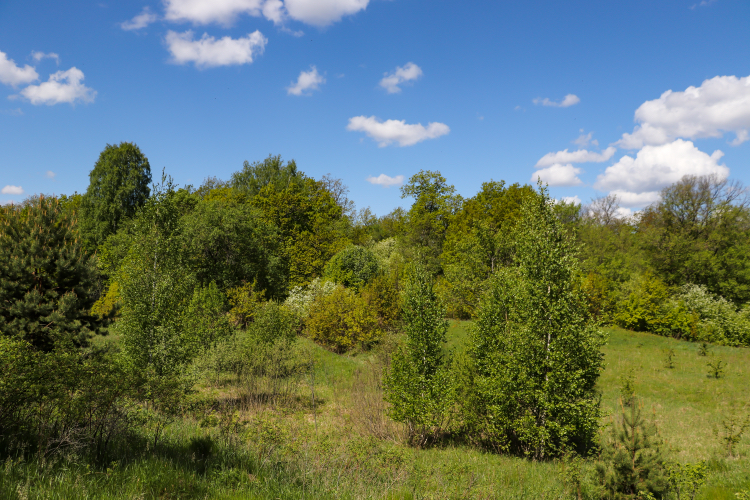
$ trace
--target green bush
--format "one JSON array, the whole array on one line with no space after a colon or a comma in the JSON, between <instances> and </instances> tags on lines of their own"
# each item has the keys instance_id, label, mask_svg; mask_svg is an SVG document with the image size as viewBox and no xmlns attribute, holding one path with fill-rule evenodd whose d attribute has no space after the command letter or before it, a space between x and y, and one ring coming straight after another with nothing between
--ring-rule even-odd
<instances>
[{"instance_id":1,"label":"green bush","mask_svg":"<svg viewBox=\"0 0 750 500\"><path fill-rule=\"evenodd\" d=\"M328 295L321 296L311 304L308 317L305 323L305 333L310 339L339 353L345 352L358 344L374 342L383 334L379 325L376 311L368 305L366 298L355 293L351 290L339 285Z\"/></svg>"},{"instance_id":2,"label":"green bush","mask_svg":"<svg viewBox=\"0 0 750 500\"><path fill-rule=\"evenodd\" d=\"M366 248L354 245L350 245L345 248L334 255L326 265L323 274L324 278L331 280L348 288L352 288L358 290L364 286L373 278L378 274L379 268L378 259L372 251Z\"/></svg>"},{"instance_id":3,"label":"green bush","mask_svg":"<svg viewBox=\"0 0 750 500\"><path fill-rule=\"evenodd\" d=\"M692 340L703 341L733 346L744 345L750 345L750 308L745 307L738 310L734 304L723 298L710 293L704 285L686 285L681 287L674 299L683 303L688 311L699 318L696 334Z\"/></svg>"}]
</instances>

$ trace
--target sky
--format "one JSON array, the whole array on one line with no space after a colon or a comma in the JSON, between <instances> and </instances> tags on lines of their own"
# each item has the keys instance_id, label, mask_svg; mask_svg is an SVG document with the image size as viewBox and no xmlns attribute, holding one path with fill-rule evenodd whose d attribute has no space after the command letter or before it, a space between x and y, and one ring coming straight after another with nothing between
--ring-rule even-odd
<instances>
[{"instance_id":1,"label":"sky","mask_svg":"<svg viewBox=\"0 0 750 500\"><path fill-rule=\"evenodd\" d=\"M328 173L343 180L358 208L370 207L379 216L412 202L401 198L399 187L420 170L440 171L464 198L478 193L483 182L534 183L541 176L555 198L585 203L608 194L617 194L624 215L658 200L660 190L685 175L716 175L750 184L750 3L746 0L509 1L385 0L70 0L66 1L0 0L0 203L19 202L29 195L85 192L94 163L106 145L134 141L149 159L155 180L165 171L180 185L199 185L210 175L226 180L247 161L260 161L272 154L295 160L300 170L317 179Z\"/></svg>"}]
</instances>

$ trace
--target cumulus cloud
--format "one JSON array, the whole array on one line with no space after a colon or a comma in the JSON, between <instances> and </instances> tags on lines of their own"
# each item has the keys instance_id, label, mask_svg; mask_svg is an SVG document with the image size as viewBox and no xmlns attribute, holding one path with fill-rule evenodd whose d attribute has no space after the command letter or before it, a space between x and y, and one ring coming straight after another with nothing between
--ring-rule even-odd
<instances>
[{"instance_id":1,"label":"cumulus cloud","mask_svg":"<svg viewBox=\"0 0 750 500\"><path fill-rule=\"evenodd\" d=\"M263 53L268 40L257 30L243 38L235 39L226 36L218 40L206 33L198 40L193 40L193 33L189 30L183 33L178 33L169 30L165 38L169 51L172 56L172 62L179 64L194 63L197 68L204 68L222 66L247 64L252 63L255 55Z\"/></svg>"},{"instance_id":2,"label":"cumulus cloud","mask_svg":"<svg viewBox=\"0 0 750 500\"><path fill-rule=\"evenodd\" d=\"M55 60L55 61L59 66L60 60L58 53L46 53L39 51L33 51L31 55L33 59L37 62L41 61L41 60L46 58Z\"/></svg>"},{"instance_id":3,"label":"cumulus cloud","mask_svg":"<svg viewBox=\"0 0 750 500\"><path fill-rule=\"evenodd\" d=\"M21 195L25 192L24 191L21 186L7 185L0 190L0 193L4 194L17 195Z\"/></svg>"},{"instance_id":4,"label":"cumulus cloud","mask_svg":"<svg viewBox=\"0 0 750 500\"><path fill-rule=\"evenodd\" d=\"M594 132L590 132L587 134L583 134L584 130L580 129L581 135L576 139L571 142L577 145L580 147L584 148L591 144L596 146L600 145L599 144L598 140L592 138Z\"/></svg>"},{"instance_id":5,"label":"cumulus cloud","mask_svg":"<svg viewBox=\"0 0 750 500\"><path fill-rule=\"evenodd\" d=\"M409 146L428 139L434 139L449 133L450 129L446 124L435 122L428 123L428 127L424 127L421 123L417 124L406 124L404 120L392 120L380 121L375 117L356 116L350 119L346 130L355 131L361 131L379 143L379 147L384 147L396 141L401 146Z\"/></svg>"},{"instance_id":6,"label":"cumulus cloud","mask_svg":"<svg viewBox=\"0 0 750 500\"><path fill-rule=\"evenodd\" d=\"M146 27L150 24L158 20L158 16L150 11L149 7L144 7L141 13L137 15L133 18L131 20L120 23L121 29L128 31L138 30Z\"/></svg>"},{"instance_id":7,"label":"cumulus cloud","mask_svg":"<svg viewBox=\"0 0 750 500\"><path fill-rule=\"evenodd\" d=\"M21 84L28 84L38 79L39 75L33 67L26 65L22 68L16 65L15 61L8 58L6 53L0 51L0 83L15 87Z\"/></svg>"},{"instance_id":8,"label":"cumulus cloud","mask_svg":"<svg viewBox=\"0 0 750 500\"><path fill-rule=\"evenodd\" d=\"M609 190L611 194L616 194L623 206L640 206L658 200L660 190L669 185L678 181L685 175L716 175L723 180L729 176L729 169L719 161L725 153L719 150L714 151L710 156L696 148L692 142L678 139L670 143L658 146L646 146L639 151L635 158L625 155L615 164L607 168L603 174L599 175L594 187L601 190Z\"/></svg>"},{"instance_id":9,"label":"cumulus cloud","mask_svg":"<svg viewBox=\"0 0 750 500\"><path fill-rule=\"evenodd\" d=\"M380 174L378 177L370 176L365 179L372 184L379 185L384 187L399 186L403 184L404 180L404 175L398 175L394 177L391 177L385 174Z\"/></svg>"},{"instance_id":10,"label":"cumulus cloud","mask_svg":"<svg viewBox=\"0 0 750 500\"><path fill-rule=\"evenodd\" d=\"M616 147L609 147L601 153L590 151L584 149L570 152L566 149L562 151L547 153L537 162L536 167L544 167L556 164L576 163L597 162L604 162L610 160L616 151Z\"/></svg>"},{"instance_id":11,"label":"cumulus cloud","mask_svg":"<svg viewBox=\"0 0 750 500\"><path fill-rule=\"evenodd\" d=\"M284 2L280 0L164 0L165 6L165 19L178 22L190 22L194 24L203 24L216 23L229 25L240 15L262 16L278 24L282 23L287 17L315 26L324 27L338 21L345 16L354 14L366 8L370 0L288 0Z\"/></svg>"},{"instance_id":12,"label":"cumulus cloud","mask_svg":"<svg viewBox=\"0 0 750 500\"><path fill-rule=\"evenodd\" d=\"M312 90L319 90L319 86L325 83L326 81L325 77L318 73L316 66L312 65L310 71L302 71L298 77L296 83L292 83L287 89L287 93L290 95L310 95Z\"/></svg>"},{"instance_id":13,"label":"cumulus cloud","mask_svg":"<svg viewBox=\"0 0 750 500\"><path fill-rule=\"evenodd\" d=\"M563 107L563 108L572 106L580 102L580 98L573 94L567 94L562 101L559 102L553 101L548 98L535 98L533 101L534 104L539 105L555 107Z\"/></svg>"},{"instance_id":14,"label":"cumulus cloud","mask_svg":"<svg viewBox=\"0 0 750 500\"><path fill-rule=\"evenodd\" d=\"M56 176L56 175L53 171L49 170L47 170L45 174L46 177L50 179L54 179Z\"/></svg>"},{"instance_id":15,"label":"cumulus cloud","mask_svg":"<svg viewBox=\"0 0 750 500\"><path fill-rule=\"evenodd\" d=\"M89 102L93 102L97 92L83 84L84 77L84 73L75 67L65 71L59 71L50 75L49 80L38 85L29 85L20 92L21 96L27 99L34 105L38 105L42 104L51 105L62 103Z\"/></svg>"},{"instance_id":16,"label":"cumulus cloud","mask_svg":"<svg viewBox=\"0 0 750 500\"><path fill-rule=\"evenodd\" d=\"M551 186L575 186L583 184L577 176L584 171L570 164L564 165L560 164L556 164L549 167L535 171L531 178L531 183L536 183L538 178L541 178L542 182L549 184Z\"/></svg>"},{"instance_id":17,"label":"cumulus cloud","mask_svg":"<svg viewBox=\"0 0 750 500\"><path fill-rule=\"evenodd\" d=\"M645 102L635 111L635 120L638 124L632 133L625 133L616 144L626 149L639 149L646 145L660 145L668 143L677 138L692 139L714 137L722 137L725 132L732 132L737 135L732 145L738 145L747 140L748 132L750 128L750 76L741 78L734 76L718 76L704 81L699 87L692 86L681 92L666 91L657 99Z\"/></svg>"},{"instance_id":18,"label":"cumulus cloud","mask_svg":"<svg viewBox=\"0 0 750 500\"><path fill-rule=\"evenodd\" d=\"M401 92L400 84L414 81L423 76L423 72L421 68L412 62L409 62L402 67L397 67L393 73L385 73L384 77L380 82L380 86L386 89L388 93L397 93Z\"/></svg>"}]
</instances>

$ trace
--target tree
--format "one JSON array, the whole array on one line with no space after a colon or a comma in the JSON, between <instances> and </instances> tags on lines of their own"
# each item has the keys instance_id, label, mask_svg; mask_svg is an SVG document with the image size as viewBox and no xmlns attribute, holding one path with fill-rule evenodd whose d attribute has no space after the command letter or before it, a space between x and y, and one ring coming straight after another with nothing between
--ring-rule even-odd
<instances>
[{"instance_id":1,"label":"tree","mask_svg":"<svg viewBox=\"0 0 750 500\"><path fill-rule=\"evenodd\" d=\"M275 156L271 155L263 161L251 163L244 161L242 170L233 174L229 183L233 189L250 197L258 195L262 189L269 186L276 191L281 191L294 186L301 189L305 189L305 182L307 178L303 172L298 171L294 159L284 164L280 155Z\"/></svg>"},{"instance_id":2,"label":"tree","mask_svg":"<svg viewBox=\"0 0 750 500\"><path fill-rule=\"evenodd\" d=\"M93 260L83 250L77 229L77 221L72 212L66 211L57 199L41 196L27 200L23 205L6 205L0 207L0 305L0 334L29 343L34 349L47 352L59 344L85 345L88 337L98 330L98 321L88 313L96 299L97 277Z\"/></svg>"},{"instance_id":3,"label":"tree","mask_svg":"<svg viewBox=\"0 0 750 500\"><path fill-rule=\"evenodd\" d=\"M323 277L343 285L348 288L350 287L357 291L371 281L377 274L379 270L379 266L377 258L372 251L362 247L353 245L350 245L345 248L334 255L325 267Z\"/></svg>"},{"instance_id":4,"label":"tree","mask_svg":"<svg viewBox=\"0 0 750 500\"><path fill-rule=\"evenodd\" d=\"M750 300L750 208L746 190L738 183L734 183L713 176L686 176L680 181L664 189L660 201L645 210L639 221L639 229L643 233L646 252L652 265L666 283L672 285L698 284L706 286L709 290L738 304Z\"/></svg>"},{"instance_id":5,"label":"tree","mask_svg":"<svg viewBox=\"0 0 750 500\"><path fill-rule=\"evenodd\" d=\"M394 354L391 367L385 378L385 398L391 405L389 414L395 421L407 424L411 442L422 447L444 430L453 400L454 387L450 378L451 357L444 354L448 324L445 318L445 311L433 289L432 280L423 268L417 267L411 270L405 289L402 315L406 337L406 344Z\"/></svg>"},{"instance_id":6,"label":"tree","mask_svg":"<svg viewBox=\"0 0 750 500\"><path fill-rule=\"evenodd\" d=\"M408 212L405 228L406 241L420 254L421 258L429 271L434 274L441 270L439 258L443 249L446 233L455 215L461 207L462 199L460 195L456 195L454 186L448 185L446 180L438 171L426 171L422 170L410 178L408 183L401 187L401 198L411 197L415 200Z\"/></svg>"},{"instance_id":7,"label":"tree","mask_svg":"<svg viewBox=\"0 0 750 500\"><path fill-rule=\"evenodd\" d=\"M145 202L150 193L151 172L148 160L135 143L122 142L118 145L107 145L101 153L90 174L90 184L81 201L81 228L86 246L91 250L102 244L108 236L117 231L123 219L132 217Z\"/></svg>"},{"instance_id":8,"label":"tree","mask_svg":"<svg viewBox=\"0 0 750 500\"><path fill-rule=\"evenodd\" d=\"M589 319L585 297L581 288L574 248L555 212L546 190L540 186L539 196L525 200L514 244L514 266L498 270L490 280L471 331L472 343L470 351L475 369L473 385L467 405L467 419L481 441L496 449L518 452L536 459L543 459L557 455L566 447L574 447L583 453L590 446L597 428L600 409L594 389L603 361L601 350L603 335Z\"/></svg>"}]
</instances>

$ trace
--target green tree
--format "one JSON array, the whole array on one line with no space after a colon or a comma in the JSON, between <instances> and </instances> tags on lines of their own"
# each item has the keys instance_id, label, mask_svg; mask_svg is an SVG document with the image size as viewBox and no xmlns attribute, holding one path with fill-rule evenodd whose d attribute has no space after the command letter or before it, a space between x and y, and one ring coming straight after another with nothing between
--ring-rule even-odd
<instances>
[{"instance_id":1,"label":"green tree","mask_svg":"<svg viewBox=\"0 0 750 500\"><path fill-rule=\"evenodd\" d=\"M145 202L150 193L151 172L149 163L146 157L134 143L123 142L118 145L107 145L101 153L90 174L90 184L80 202L81 228L85 243L91 251L103 243L107 237L117 231L123 219L131 218Z\"/></svg>"},{"instance_id":2,"label":"green tree","mask_svg":"<svg viewBox=\"0 0 750 500\"><path fill-rule=\"evenodd\" d=\"M97 319L90 315L89 311L97 297L97 273L92 259L83 250L77 229L77 220L71 212L66 211L57 199L40 196L28 200L22 205L6 205L0 207L0 305L0 334L26 342L39 351L51 351L57 344L66 343L82 346L99 327Z\"/></svg>"},{"instance_id":3,"label":"green tree","mask_svg":"<svg viewBox=\"0 0 750 500\"><path fill-rule=\"evenodd\" d=\"M199 281L205 285L214 280L222 291L239 285L244 281L253 282L270 297L280 297L285 291L287 281L286 267L283 261L283 248L279 245L277 228L265 218L259 209L235 199L210 198L201 201L181 219L181 244L186 260L194 270Z\"/></svg>"},{"instance_id":4,"label":"green tree","mask_svg":"<svg viewBox=\"0 0 750 500\"><path fill-rule=\"evenodd\" d=\"M334 255L325 267L323 277L358 291L367 284L378 274L379 268L377 257L371 250L359 246L349 245Z\"/></svg>"},{"instance_id":5,"label":"green tree","mask_svg":"<svg viewBox=\"0 0 750 500\"><path fill-rule=\"evenodd\" d=\"M497 271L490 280L471 331L472 343L470 351L475 369L471 394L467 402L467 419L479 439L495 449L519 452L538 460L557 455L566 447L575 447L582 453L590 446L598 426L599 404L594 390L603 362L601 350L603 336L589 318L585 296L580 285L579 272L573 246L554 210L546 190L540 186L539 196L525 200L515 242L515 265Z\"/></svg>"},{"instance_id":6,"label":"green tree","mask_svg":"<svg viewBox=\"0 0 750 500\"><path fill-rule=\"evenodd\" d=\"M275 156L271 155L263 161L251 163L245 160L242 170L233 174L229 183L233 189L250 197L258 195L261 190L270 186L275 191L283 191L293 186L302 189L306 188L305 182L307 178L304 173L299 171L294 160L284 163L280 155Z\"/></svg>"},{"instance_id":7,"label":"green tree","mask_svg":"<svg viewBox=\"0 0 750 500\"><path fill-rule=\"evenodd\" d=\"M407 343L394 354L391 366L385 378L385 399L391 404L390 415L395 421L407 424L411 442L422 447L445 429L453 400L454 388L450 375L451 356L444 353L448 323L445 319L445 311L433 289L432 280L423 268L417 267L410 272L405 289L402 316Z\"/></svg>"},{"instance_id":8,"label":"green tree","mask_svg":"<svg viewBox=\"0 0 750 500\"><path fill-rule=\"evenodd\" d=\"M639 229L643 235L645 249L651 264L662 279L669 285L697 284L706 286L708 290L738 304L750 300L750 212L746 191L740 184L722 180L715 176L685 176L682 180L664 189L661 194L661 201L646 209L640 218Z\"/></svg>"},{"instance_id":9,"label":"green tree","mask_svg":"<svg viewBox=\"0 0 750 500\"><path fill-rule=\"evenodd\" d=\"M410 178L407 184L401 187L401 198L411 197L415 200L407 213L404 234L407 242L420 257L424 264L431 273L435 274L441 271L440 257L448 228L461 207L462 199L460 195L456 195L454 186L448 184L445 178L438 171L426 171L422 170Z\"/></svg>"}]
</instances>

